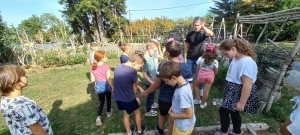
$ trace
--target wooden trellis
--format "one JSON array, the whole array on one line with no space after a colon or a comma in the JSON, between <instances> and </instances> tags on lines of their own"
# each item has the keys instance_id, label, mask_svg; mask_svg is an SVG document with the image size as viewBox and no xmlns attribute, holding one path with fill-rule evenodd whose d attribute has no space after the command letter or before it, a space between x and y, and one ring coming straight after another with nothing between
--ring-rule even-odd
<instances>
[{"instance_id":1,"label":"wooden trellis","mask_svg":"<svg viewBox=\"0 0 300 135\"><path fill-rule=\"evenodd\" d=\"M286 50L281 47L274 42L284 28L287 21L300 20L300 7L296 8L290 9L277 12L257 15L250 15L240 16L238 13L237 15L233 29L234 29L234 33L233 38L237 38L238 37L245 41L254 48L259 57L257 62L259 67L259 73L257 83L262 84L258 86L259 91L264 91L268 88L270 90L265 101L266 104L261 104L260 109L262 110L266 107L267 112L270 110L271 106L274 101L275 95L281 92L281 89L284 83L284 79L289 75L288 71L292 70L294 59L297 54L300 43L300 31L296 41L292 50ZM275 23L278 22L283 22L279 30L273 39L267 39L269 45L264 47L262 46L258 46L258 42L267 28L269 23ZM264 23L264 27L261 32L255 43L256 44L251 44L243 37L248 37L248 40L254 25L260 25ZM247 31L243 32L243 24L249 25ZM274 45L276 47L269 47L270 44ZM263 94L259 94L260 97Z\"/></svg>"}]
</instances>

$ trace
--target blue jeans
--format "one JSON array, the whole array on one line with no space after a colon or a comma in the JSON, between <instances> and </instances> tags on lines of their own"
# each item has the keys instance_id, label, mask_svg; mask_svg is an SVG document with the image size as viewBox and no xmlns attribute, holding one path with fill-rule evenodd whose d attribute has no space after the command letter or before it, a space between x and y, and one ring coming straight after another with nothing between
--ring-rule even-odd
<instances>
[{"instance_id":1,"label":"blue jeans","mask_svg":"<svg viewBox=\"0 0 300 135\"><path fill-rule=\"evenodd\" d=\"M186 65L187 64L190 66L193 76L195 75L196 79L198 74L197 63L196 65L197 60L193 60L187 59L186 61ZM200 91L202 88L203 90L204 84L201 84L199 87Z\"/></svg>"},{"instance_id":2,"label":"blue jeans","mask_svg":"<svg viewBox=\"0 0 300 135\"><path fill-rule=\"evenodd\" d=\"M146 100L146 112L149 112L151 109L151 107L154 102L155 94L156 90L153 92L148 94L148 96ZM151 85L145 85L145 86L147 90L150 86Z\"/></svg>"}]
</instances>

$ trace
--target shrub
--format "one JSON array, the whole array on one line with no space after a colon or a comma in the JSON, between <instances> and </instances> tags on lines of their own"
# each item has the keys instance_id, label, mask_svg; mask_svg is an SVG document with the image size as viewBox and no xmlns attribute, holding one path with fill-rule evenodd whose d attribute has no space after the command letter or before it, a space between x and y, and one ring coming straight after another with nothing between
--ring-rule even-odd
<instances>
[{"instance_id":1,"label":"shrub","mask_svg":"<svg viewBox=\"0 0 300 135\"><path fill-rule=\"evenodd\" d=\"M36 64L42 67L46 68L56 66L62 66L78 64L82 64L86 62L87 60L87 47L76 47L74 52L74 50L70 48L66 48L57 50L40 50L36 52L37 55L35 60Z\"/></svg>"},{"instance_id":2,"label":"shrub","mask_svg":"<svg viewBox=\"0 0 300 135\"><path fill-rule=\"evenodd\" d=\"M214 83L214 87L215 86L220 89L221 89L226 78L227 73L228 69L228 66L219 66L218 71L218 72L215 77Z\"/></svg>"}]
</instances>

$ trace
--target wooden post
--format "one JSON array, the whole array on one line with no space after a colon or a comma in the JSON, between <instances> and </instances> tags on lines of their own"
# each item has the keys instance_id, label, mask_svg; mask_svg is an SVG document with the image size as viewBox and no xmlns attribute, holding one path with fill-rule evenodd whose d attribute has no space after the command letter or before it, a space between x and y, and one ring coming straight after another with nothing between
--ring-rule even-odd
<instances>
[{"instance_id":1,"label":"wooden post","mask_svg":"<svg viewBox=\"0 0 300 135\"><path fill-rule=\"evenodd\" d=\"M258 38L256 41L255 45L254 45L255 47L258 43L263 34L266 29L268 25L268 21L265 25Z\"/></svg>"},{"instance_id":2,"label":"wooden post","mask_svg":"<svg viewBox=\"0 0 300 135\"><path fill-rule=\"evenodd\" d=\"M294 58L297 52L300 45L300 32L299 32L292 52L291 51L290 57L291 59L288 59L283 67L276 81L276 83L273 87L269 95L269 96L266 108L266 112L269 112L271 108L275 95L276 92L280 86L281 83L284 77L284 73L285 74L288 67L288 66L292 61L292 58Z\"/></svg>"},{"instance_id":3,"label":"wooden post","mask_svg":"<svg viewBox=\"0 0 300 135\"><path fill-rule=\"evenodd\" d=\"M248 39L249 41L251 33L254 26L254 24L252 23L249 34Z\"/></svg>"},{"instance_id":4,"label":"wooden post","mask_svg":"<svg viewBox=\"0 0 300 135\"><path fill-rule=\"evenodd\" d=\"M275 42L276 39L279 35L284 27L286 23L289 19L289 18L288 16L284 22L275 36L275 37L271 40Z\"/></svg>"},{"instance_id":5,"label":"wooden post","mask_svg":"<svg viewBox=\"0 0 300 135\"><path fill-rule=\"evenodd\" d=\"M242 38L243 36L243 23L240 24L240 28L241 32L240 30L241 33Z\"/></svg>"},{"instance_id":6,"label":"wooden post","mask_svg":"<svg viewBox=\"0 0 300 135\"><path fill-rule=\"evenodd\" d=\"M224 36L223 40L227 39L226 38L226 33L227 35L225 23L224 17L222 20L223 28L223 32Z\"/></svg>"},{"instance_id":7,"label":"wooden post","mask_svg":"<svg viewBox=\"0 0 300 135\"><path fill-rule=\"evenodd\" d=\"M238 12L236 19L235 18L234 31L233 38L236 38L237 36L237 31L238 19L240 14Z\"/></svg>"},{"instance_id":8,"label":"wooden post","mask_svg":"<svg viewBox=\"0 0 300 135\"><path fill-rule=\"evenodd\" d=\"M224 23L221 23L225 20L224 19L223 17L219 28L217 37L215 41L216 43L219 39L219 37L221 32L222 24Z\"/></svg>"}]
</instances>

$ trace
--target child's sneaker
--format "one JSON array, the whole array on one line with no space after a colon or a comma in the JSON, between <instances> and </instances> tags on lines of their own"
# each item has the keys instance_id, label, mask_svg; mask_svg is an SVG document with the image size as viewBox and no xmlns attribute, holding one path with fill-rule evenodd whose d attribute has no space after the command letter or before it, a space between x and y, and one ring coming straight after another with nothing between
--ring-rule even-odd
<instances>
[{"instance_id":1,"label":"child's sneaker","mask_svg":"<svg viewBox=\"0 0 300 135\"><path fill-rule=\"evenodd\" d=\"M200 96L203 97L203 89L201 89L200 92Z\"/></svg>"},{"instance_id":2,"label":"child's sneaker","mask_svg":"<svg viewBox=\"0 0 300 135\"><path fill-rule=\"evenodd\" d=\"M151 108L158 108L158 104L157 103L153 103L151 106Z\"/></svg>"},{"instance_id":3,"label":"child's sneaker","mask_svg":"<svg viewBox=\"0 0 300 135\"><path fill-rule=\"evenodd\" d=\"M96 119L96 126L101 126L102 125L101 118L99 115Z\"/></svg>"},{"instance_id":4,"label":"child's sneaker","mask_svg":"<svg viewBox=\"0 0 300 135\"><path fill-rule=\"evenodd\" d=\"M147 124L146 123L142 123L141 128L141 130L142 128L141 133L138 133L137 131L137 135L143 135L143 134L147 128Z\"/></svg>"},{"instance_id":5,"label":"child's sneaker","mask_svg":"<svg viewBox=\"0 0 300 135\"><path fill-rule=\"evenodd\" d=\"M156 124L155 129L156 133L159 135L164 135L164 130L160 129L158 124Z\"/></svg>"},{"instance_id":6,"label":"child's sneaker","mask_svg":"<svg viewBox=\"0 0 300 135\"><path fill-rule=\"evenodd\" d=\"M194 100L194 104L200 104L201 102L201 100L195 99Z\"/></svg>"},{"instance_id":7,"label":"child's sneaker","mask_svg":"<svg viewBox=\"0 0 300 135\"><path fill-rule=\"evenodd\" d=\"M131 132L132 135L133 135L133 134L136 130L136 125L135 124L131 124L130 126Z\"/></svg>"},{"instance_id":8,"label":"child's sneaker","mask_svg":"<svg viewBox=\"0 0 300 135\"><path fill-rule=\"evenodd\" d=\"M110 117L112 115L113 111L112 107L110 111L111 112L107 112L107 117Z\"/></svg>"},{"instance_id":9,"label":"child's sneaker","mask_svg":"<svg viewBox=\"0 0 300 135\"><path fill-rule=\"evenodd\" d=\"M202 108L202 109L206 107L207 106L207 102L205 102L204 105L200 104L200 108Z\"/></svg>"},{"instance_id":10,"label":"child's sneaker","mask_svg":"<svg viewBox=\"0 0 300 135\"><path fill-rule=\"evenodd\" d=\"M157 112L156 112L152 110L150 110L150 111L145 113L145 116L157 116Z\"/></svg>"},{"instance_id":11,"label":"child's sneaker","mask_svg":"<svg viewBox=\"0 0 300 135\"><path fill-rule=\"evenodd\" d=\"M149 110L154 113L156 113L158 112L153 110L153 109Z\"/></svg>"}]
</instances>

